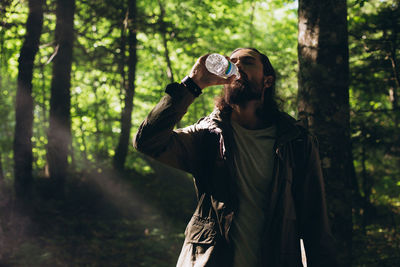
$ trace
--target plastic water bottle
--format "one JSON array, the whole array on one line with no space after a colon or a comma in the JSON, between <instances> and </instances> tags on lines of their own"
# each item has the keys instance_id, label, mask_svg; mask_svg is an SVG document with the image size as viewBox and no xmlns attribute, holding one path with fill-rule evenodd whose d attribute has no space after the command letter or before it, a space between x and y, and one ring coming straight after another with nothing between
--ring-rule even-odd
<instances>
[{"instance_id":1,"label":"plastic water bottle","mask_svg":"<svg viewBox=\"0 0 400 267\"><path fill-rule=\"evenodd\" d=\"M221 77L226 78L231 77L229 76L235 75L239 80L240 76L237 66L235 64L228 60L222 55L215 53L209 55L206 60L205 65L208 71Z\"/></svg>"}]
</instances>

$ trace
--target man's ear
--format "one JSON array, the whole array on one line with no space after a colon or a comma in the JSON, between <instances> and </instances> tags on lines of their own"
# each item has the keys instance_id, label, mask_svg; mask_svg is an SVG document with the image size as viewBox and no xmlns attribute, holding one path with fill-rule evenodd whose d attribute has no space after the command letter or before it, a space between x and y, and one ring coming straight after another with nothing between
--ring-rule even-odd
<instances>
[{"instance_id":1,"label":"man's ear","mask_svg":"<svg viewBox=\"0 0 400 267\"><path fill-rule=\"evenodd\" d=\"M264 88L268 88L272 86L274 82L274 77L270 75L268 76L264 76Z\"/></svg>"}]
</instances>

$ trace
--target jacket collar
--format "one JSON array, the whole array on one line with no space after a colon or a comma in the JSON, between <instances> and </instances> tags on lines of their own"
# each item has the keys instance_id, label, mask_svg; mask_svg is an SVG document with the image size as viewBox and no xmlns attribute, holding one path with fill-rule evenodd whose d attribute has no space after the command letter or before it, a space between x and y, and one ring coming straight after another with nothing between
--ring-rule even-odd
<instances>
[{"instance_id":1,"label":"jacket collar","mask_svg":"<svg viewBox=\"0 0 400 267\"><path fill-rule=\"evenodd\" d=\"M276 124L277 128L277 138L276 145L279 146L296 138L300 135L301 132L299 128L296 124L296 120L285 112L279 112L277 122ZM210 128L220 132L225 132L232 127L230 125L231 116L231 112L221 112L219 109L215 108L213 112L208 116L207 122L210 123Z\"/></svg>"},{"instance_id":2,"label":"jacket collar","mask_svg":"<svg viewBox=\"0 0 400 267\"><path fill-rule=\"evenodd\" d=\"M277 121L277 144L278 146L293 140L299 136L301 132L299 128L296 124L296 120L292 117L286 113L280 111L279 116L279 117Z\"/></svg>"}]
</instances>

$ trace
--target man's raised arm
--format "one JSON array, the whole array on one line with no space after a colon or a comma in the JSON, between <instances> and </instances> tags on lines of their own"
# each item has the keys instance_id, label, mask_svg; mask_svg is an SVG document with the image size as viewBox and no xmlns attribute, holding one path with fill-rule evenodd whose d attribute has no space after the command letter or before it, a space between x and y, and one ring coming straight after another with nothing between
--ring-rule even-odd
<instances>
[{"instance_id":1,"label":"man's raised arm","mask_svg":"<svg viewBox=\"0 0 400 267\"><path fill-rule=\"evenodd\" d=\"M133 142L135 148L141 152L146 154L158 160L174 167L188 172L193 173L196 163L200 160L198 151L201 144L202 131L195 125L190 126L182 129L173 130L175 126L182 118L190 105L201 93L203 89L209 86L228 83L231 79L224 79L208 72L205 67L205 62L207 55L199 58L193 67L189 76L185 77L181 83L173 83L168 85L166 89L166 94L147 116L140 126Z\"/></svg>"}]
</instances>

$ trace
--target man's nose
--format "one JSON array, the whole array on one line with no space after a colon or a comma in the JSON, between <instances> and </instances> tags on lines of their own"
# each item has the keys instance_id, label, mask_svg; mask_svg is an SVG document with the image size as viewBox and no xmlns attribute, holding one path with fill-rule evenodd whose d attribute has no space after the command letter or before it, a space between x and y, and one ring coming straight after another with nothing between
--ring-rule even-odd
<instances>
[{"instance_id":1,"label":"man's nose","mask_svg":"<svg viewBox=\"0 0 400 267\"><path fill-rule=\"evenodd\" d=\"M242 63L241 65L240 60L239 60L234 63L240 71L241 69L242 71Z\"/></svg>"}]
</instances>

